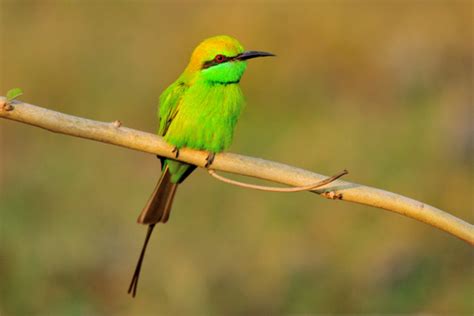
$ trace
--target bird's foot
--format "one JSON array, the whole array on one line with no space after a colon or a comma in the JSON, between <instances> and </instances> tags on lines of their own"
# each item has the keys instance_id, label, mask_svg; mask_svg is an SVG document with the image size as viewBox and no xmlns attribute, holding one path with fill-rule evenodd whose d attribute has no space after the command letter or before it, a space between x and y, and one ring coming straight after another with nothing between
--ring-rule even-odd
<instances>
[{"instance_id":1,"label":"bird's foot","mask_svg":"<svg viewBox=\"0 0 474 316\"><path fill-rule=\"evenodd\" d=\"M209 168L212 164L214 160L215 156L215 153L211 152L210 151L206 159L206 161L205 168Z\"/></svg>"},{"instance_id":2,"label":"bird's foot","mask_svg":"<svg viewBox=\"0 0 474 316\"><path fill-rule=\"evenodd\" d=\"M178 147L176 145L172 151L172 153L175 153L175 158L178 158L180 153L180 151Z\"/></svg>"}]
</instances>

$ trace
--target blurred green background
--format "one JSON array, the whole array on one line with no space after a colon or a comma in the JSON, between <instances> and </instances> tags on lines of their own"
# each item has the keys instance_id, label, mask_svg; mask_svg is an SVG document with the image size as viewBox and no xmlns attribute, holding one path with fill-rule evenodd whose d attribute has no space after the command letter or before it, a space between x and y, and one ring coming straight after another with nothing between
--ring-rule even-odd
<instances>
[{"instance_id":1,"label":"blurred green background","mask_svg":"<svg viewBox=\"0 0 474 316\"><path fill-rule=\"evenodd\" d=\"M227 1L199 2L108 1L2 1L1 6L1 93L18 86L26 92L20 99L55 110L103 121L121 120L126 126L153 132L157 123L155 115L158 96L183 70L193 49L203 38L224 33L238 38L246 48L276 52L277 58L251 61L241 84L248 104L238 126L231 151L283 162L328 175L347 167L351 173L345 179L406 195L450 212L473 223L473 45L473 1ZM474 290L473 249L465 243L428 225L379 209L324 199L308 193L284 194L258 192L222 184L199 170L180 187L169 224L159 226L151 241L136 299L131 299L126 292L146 230L134 222L146 202L159 175L159 163L153 155L57 134L1 119L0 190L1 239L0 258L0 314L5 315L228 315L352 313L436 313L446 315L472 314Z\"/></svg>"}]
</instances>

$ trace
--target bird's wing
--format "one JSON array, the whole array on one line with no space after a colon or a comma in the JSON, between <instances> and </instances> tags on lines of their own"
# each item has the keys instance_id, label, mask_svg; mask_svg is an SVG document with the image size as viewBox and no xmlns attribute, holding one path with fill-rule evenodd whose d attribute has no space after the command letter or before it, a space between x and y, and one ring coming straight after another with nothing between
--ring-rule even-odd
<instances>
[{"instance_id":1,"label":"bird's wing","mask_svg":"<svg viewBox=\"0 0 474 316\"><path fill-rule=\"evenodd\" d=\"M165 136L172 121L176 116L179 111L179 106L184 95L188 87L184 82L179 82L179 81L172 84L161 94L159 103L159 124L158 135Z\"/></svg>"},{"instance_id":2,"label":"bird's wing","mask_svg":"<svg viewBox=\"0 0 474 316\"><path fill-rule=\"evenodd\" d=\"M158 135L165 136L173 120L178 113L184 96L189 86L181 81L177 81L169 86L160 96L159 115L159 124ZM173 171L170 170L171 174L179 173L179 184L188 176L189 176L196 167L189 165L183 163L180 168L181 163L176 162L174 167L178 169ZM162 168L165 168L165 164L166 158L158 156L161 162ZM169 161L168 161L168 163L174 163Z\"/></svg>"}]
</instances>

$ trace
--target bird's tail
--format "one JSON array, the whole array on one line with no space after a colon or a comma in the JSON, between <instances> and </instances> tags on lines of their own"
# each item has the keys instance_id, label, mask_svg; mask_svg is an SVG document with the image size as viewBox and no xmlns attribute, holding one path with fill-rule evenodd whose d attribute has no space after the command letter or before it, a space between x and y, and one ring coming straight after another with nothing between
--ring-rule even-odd
<instances>
[{"instance_id":1,"label":"bird's tail","mask_svg":"<svg viewBox=\"0 0 474 316\"><path fill-rule=\"evenodd\" d=\"M148 242L153 231L155 224L160 222L165 223L168 221L174 196L175 195L178 184L171 182L171 174L167 166L166 166L147 204L142 211L137 220L138 223L143 224L147 224L149 225L145 240L128 290L128 293L135 297L142 263Z\"/></svg>"},{"instance_id":2,"label":"bird's tail","mask_svg":"<svg viewBox=\"0 0 474 316\"><path fill-rule=\"evenodd\" d=\"M171 183L171 174L169 170L168 166L166 166L154 190L154 191L147 204L142 211L137 220L138 223L143 224L155 224L159 222L165 223L168 221L171 208L174 197L178 183Z\"/></svg>"}]
</instances>

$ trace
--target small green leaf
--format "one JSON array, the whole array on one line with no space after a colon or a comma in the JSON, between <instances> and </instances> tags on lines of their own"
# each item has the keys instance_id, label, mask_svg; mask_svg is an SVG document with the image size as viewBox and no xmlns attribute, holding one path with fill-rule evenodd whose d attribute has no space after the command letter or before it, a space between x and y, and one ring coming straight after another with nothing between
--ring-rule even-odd
<instances>
[{"instance_id":1,"label":"small green leaf","mask_svg":"<svg viewBox=\"0 0 474 316\"><path fill-rule=\"evenodd\" d=\"M23 91L19 88L13 88L8 91L6 96L8 101L11 101L17 98L23 94Z\"/></svg>"}]
</instances>

